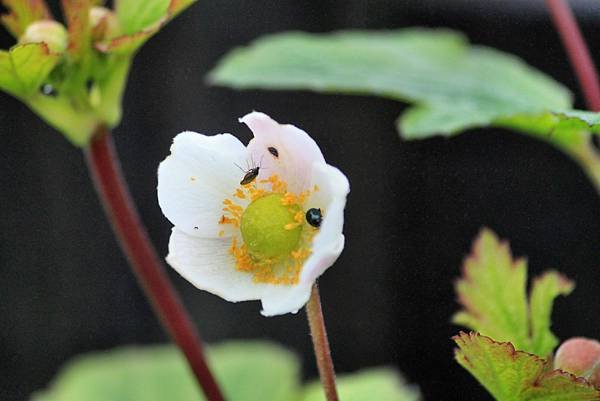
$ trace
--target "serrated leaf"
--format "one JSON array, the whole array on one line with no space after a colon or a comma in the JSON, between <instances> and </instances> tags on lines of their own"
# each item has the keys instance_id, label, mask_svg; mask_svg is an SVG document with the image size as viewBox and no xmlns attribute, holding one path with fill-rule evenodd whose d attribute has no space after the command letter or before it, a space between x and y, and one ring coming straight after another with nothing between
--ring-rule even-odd
<instances>
[{"instance_id":1,"label":"serrated leaf","mask_svg":"<svg viewBox=\"0 0 600 401\"><path fill-rule=\"evenodd\" d=\"M555 271L550 271L535 279L532 288L530 296L531 342L531 352L537 355L546 355L548 350L553 350L558 344L558 340L554 334L550 331L551 321L552 306L554 299L560 295L569 295L572 291L574 287L574 283Z\"/></svg>"},{"instance_id":2,"label":"serrated leaf","mask_svg":"<svg viewBox=\"0 0 600 401\"><path fill-rule=\"evenodd\" d=\"M559 370L551 370L547 365L546 361L536 356L520 351L516 351L514 346L507 342L498 342L477 333L461 333L453 338L459 348L455 352L455 356L458 363L471 373L494 397L498 401L595 401L600 400L600 392L583 379Z\"/></svg>"},{"instance_id":3,"label":"serrated leaf","mask_svg":"<svg viewBox=\"0 0 600 401\"><path fill-rule=\"evenodd\" d=\"M47 45L43 43L32 43L13 46L9 51L0 50L0 88L13 95L19 97L27 97L35 93L44 81L60 59L60 56L49 52Z\"/></svg>"},{"instance_id":4,"label":"serrated leaf","mask_svg":"<svg viewBox=\"0 0 600 401\"><path fill-rule=\"evenodd\" d=\"M389 368L371 368L351 374L339 375L337 379L338 394L340 399L344 401L416 401L421 399L417 388L407 385L396 370ZM319 382L314 382L306 387L300 401L325 401L323 389Z\"/></svg>"},{"instance_id":5,"label":"serrated leaf","mask_svg":"<svg viewBox=\"0 0 600 401\"><path fill-rule=\"evenodd\" d=\"M182 356L173 346L153 346L151 347L129 347L106 352L86 355L71 362L60 372L50 389L34 396L34 401L200 401L204 399ZM299 362L293 354L278 346L264 342L234 342L211 347L208 354L213 370L224 391L226 399L230 401L288 401L299 395Z\"/></svg>"},{"instance_id":6,"label":"serrated leaf","mask_svg":"<svg viewBox=\"0 0 600 401\"><path fill-rule=\"evenodd\" d=\"M133 53L170 21L186 8L197 0L153 0L149 2L144 0L122 0L117 2L116 7L117 17L122 27L122 35L106 40L96 44L96 48L105 53L128 54Z\"/></svg>"},{"instance_id":7,"label":"serrated leaf","mask_svg":"<svg viewBox=\"0 0 600 401\"><path fill-rule=\"evenodd\" d=\"M243 48L239 48L228 54L210 74L212 82L237 88L304 89L333 93L366 94L419 103L418 107L407 114L403 123L413 137L424 132L453 132L470 127L491 124L497 117L520 113L533 113L557 109L568 109L571 103L571 96L565 88L540 72L526 65L518 58L490 48L470 45L462 35L448 30L407 29L395 31L351 31L328 34L283 33L264 37Z\"/></svg>"},{"instance_id":8,"label":"serrated leaf","mask_svg":"<svg viewBox=\"0 0 600 401\"><path fill-rule=\"evenodd\" d=\"M483 229L475 241L471 253L464 261L461 278L454 285L460 303L464 308L453 316L453 323L464 326L500 341L510 341L517 349L545 357L549 355L557 344L556 339L550 330L550 316L554 299L559 295L567 295L573 289L573 283L557 273L552 271L535 280L532 289L529 303L526 296L527 275L527 267L525 259L513 259L507 242L501 242L491 230Z\"/></svg>"},{"instance_id":9,"label":"serrated leaf","mask_svg":"<svg viewBox=\"0 0 600 401\"><path fill-rule=\"evenodd\" d=\"M52 17L46 5L44 0L2 0L2 3L10 12L1 16L1 22L14 37L19 38L30 24L36 21L46 19L51 19Z\"/></svg>"}]
</instances>

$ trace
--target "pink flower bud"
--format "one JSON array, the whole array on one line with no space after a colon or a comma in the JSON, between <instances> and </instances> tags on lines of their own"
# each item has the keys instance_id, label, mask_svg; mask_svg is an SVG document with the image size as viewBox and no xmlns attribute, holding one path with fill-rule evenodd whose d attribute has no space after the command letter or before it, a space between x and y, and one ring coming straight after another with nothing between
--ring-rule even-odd
<instances>
[{"instance_id":1,"label":"pink flower bud","mask_svg":"<svg viewBox=\"0 0 600 401\"><path fill-rule=\"evenodd\" d=\"M581 337L575 337L563 342L556 352L554 362L554 367L566 371L575 375L587 378L593 384L597 386L600 385L600 342L594 340Z\"/></svg>"}]
</instances>

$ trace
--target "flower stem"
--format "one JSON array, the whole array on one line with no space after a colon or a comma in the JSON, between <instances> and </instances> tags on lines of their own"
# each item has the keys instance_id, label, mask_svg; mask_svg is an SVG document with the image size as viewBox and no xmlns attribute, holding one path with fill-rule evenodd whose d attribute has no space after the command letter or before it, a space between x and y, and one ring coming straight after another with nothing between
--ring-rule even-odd
<instances>
[{"instance_id":1,"label":"flower stem","mask_svg":"<svg viewBox=\"0 0 600 401\"><path fill-rule=\"evenodd\" d=\"M578 79L589 109L595 111L600 111L600 86L596 70L575 18L567 3L563 0L546 0L546 4L552 16L555 26L561 37L564 46L567 52Z\"/></svg>"},{"instance_id":2,"label":"flower stem","mask_svg":"<svg viewBox=\"0 0 600 401\"><path fill-rule=\"evenodd\" d=\"M169 281L163 266L145 231L124 180L110 131L104 127L98 127L89 147L84 150L88 167L97 192L120 245L128 260L130 265L164 327L185 356L208 401L224 401L222 394L207 364L199 336L173 287Z\"/></svg>"},{"instance_id":3,"label":"flower stem","mask_svg":"<svg viewBox=\"0 0 600 401\"><path fill-rule=\"evenodd\" d=\"M335 373L322 311L318 285L315 283L312 289L311 296L306 306L306 310L316 359L321 381L327 401L339 401L335 379Z\"/></svg>"}]
</instances>

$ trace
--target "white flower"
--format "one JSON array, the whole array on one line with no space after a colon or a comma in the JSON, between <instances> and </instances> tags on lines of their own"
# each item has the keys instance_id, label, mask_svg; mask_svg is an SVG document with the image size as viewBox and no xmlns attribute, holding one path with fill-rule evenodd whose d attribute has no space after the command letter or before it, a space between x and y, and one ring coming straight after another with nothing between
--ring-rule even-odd
<instances>
[{"instance_id":1,"label":"white flower","mask_svg":"<svg viewBox=\"0 0 600 401\"><path fill-rule=\"evenodd\" d=\"M170 154L160 165L158 172L158 200L163 213L174 225L170 239L167 262L192 284L232 302L261 299L264 316L295 312L307 302L313 283L339 256L344 246L343 215L349 184L344 174L326 163L320 149L307 133L291 125L281 125L263 113L253 112L239 119L252 130L254 137L246 147L231 134L208 136L192 132L183 132L175 137Z\"/></svg>"}]
</instances>

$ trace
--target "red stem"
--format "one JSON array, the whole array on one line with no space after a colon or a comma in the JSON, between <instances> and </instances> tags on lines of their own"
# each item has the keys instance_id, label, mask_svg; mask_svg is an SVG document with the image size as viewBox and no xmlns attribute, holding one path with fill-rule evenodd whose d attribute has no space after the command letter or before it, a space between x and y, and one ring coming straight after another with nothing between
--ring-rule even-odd
<instances>
[{"instance_id":1,"label":"red stem","mask_svg":"<svg viewBox=\"0 0 600 401\"><path fill-rule=\"evenodd\" d=\"M163 265L151 243L137 212L123 177L114 144L109 130L103 127L99 127L91 144L85 151L86 161L97 192L120 245L147 296L164 327L186 357L197 380L209 401L224 401L222 394L206 362L199 336L180 300L169 280Z\"/></svg>"},{"instance_id":2,"label":"red stem","mask_svg":"<svg viewBox=\"0 0 600 401\"><path fill-rule=\"evenodd\" d=\"M310 298L306 306L306 310L311 334L313 342L314 350L320 377L327 401L339 401L336 385L334 368L323 315L318 287L315 282L312 290Z\"/></svg>"},{"instance_id":3,"label":"red stem","mask_svg":"<svg viewBox=\"0 0 600 401\"><path fill-rule=\"evenodd\" d=\"M567 3L562 0L546 0L546 4L552 16L555 25L561 37L564 46L567 52L578 79L589 109L595 111L600 111L600 86L595 67L590 55L584 39L572 12Z\"/></svg>"}]
</instances>

